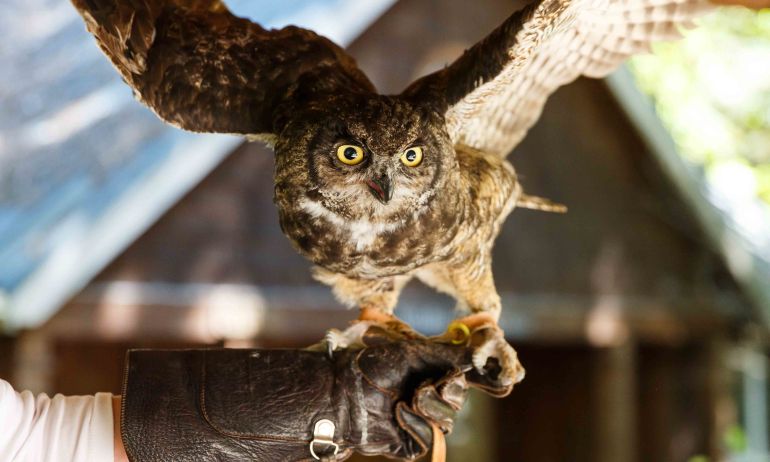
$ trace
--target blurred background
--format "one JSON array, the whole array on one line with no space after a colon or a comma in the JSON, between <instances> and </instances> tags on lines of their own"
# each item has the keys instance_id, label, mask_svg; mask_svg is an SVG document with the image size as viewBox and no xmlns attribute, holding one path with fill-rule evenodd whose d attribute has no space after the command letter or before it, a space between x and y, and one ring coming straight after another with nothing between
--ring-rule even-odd
<instances>
[{"instance_id":1,"label":"blurred background","mask_svg":"<svg viewBox=\"0 0 770 462\"><path fill-rule=\"evenodd\" d=\"M510 157L529 192L568 204L570 212L562 216L517 209L509 218L496 245L494 268L504 305L502 323L528 371L526 380L504 401L474 396L449 439L451 461L646 462L769 461L767 328L770 315L770 13L730 7L704 18L684 41L656 46L652 55L639 57L604 81L580 79L552 96L539 123ZM316 342L328 327L343 327L357 315L336 303L327 289L311 279L309 263L295 253L281 233L272 199L273 154L262 145L231 137L188 134L165 125L137 102L101 53L67 0L0 0L0 235L0 376L20 389L71 394L120 393L124 352L131 347L295 347ZM524 4L513 0L366 0L228 1L233 12L273 27L292 23L310 27L346 46L382 92L398 92L414 78L447 64ZM425 333L439 333L454 316L452 301L415 283L406 289L396 313Z\"/></svg>"}]
</instances>

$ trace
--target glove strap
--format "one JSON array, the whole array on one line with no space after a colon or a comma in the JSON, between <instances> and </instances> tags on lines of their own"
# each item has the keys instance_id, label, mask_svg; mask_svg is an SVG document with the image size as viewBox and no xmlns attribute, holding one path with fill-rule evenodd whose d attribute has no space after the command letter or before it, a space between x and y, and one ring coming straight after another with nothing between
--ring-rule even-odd
<instances>
[{"instance_id":1,"label":"glove strap","mask_svg":"<svg viewBox=\"0 0 770 462\"><path fill-rule=\"evenodd\" d=\"M446 443L444 434L440 427L435 423L431 423L432 428L433 432L433 442L431 462L445 462L446 458Z\"/></svg>"}]
</instances>

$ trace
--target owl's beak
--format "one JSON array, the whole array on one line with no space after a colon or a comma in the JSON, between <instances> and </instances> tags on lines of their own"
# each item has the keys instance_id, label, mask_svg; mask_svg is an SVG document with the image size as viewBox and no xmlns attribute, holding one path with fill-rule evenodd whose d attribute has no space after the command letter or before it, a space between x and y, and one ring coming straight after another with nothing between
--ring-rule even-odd
<instances>
[{"instance_id":1,"label":"owl's beak","mask_svg":"<svg viewBox=\"0 0 770 462\"><path fill-rule=\"evenodd\" d=\"M366 183L373 196L383 204L387 204L392 197L393 192L392 187L392 183L390 179L387 175L382 175L381 177L373 179L368 179Z\"/></svg>"}]
</instances>

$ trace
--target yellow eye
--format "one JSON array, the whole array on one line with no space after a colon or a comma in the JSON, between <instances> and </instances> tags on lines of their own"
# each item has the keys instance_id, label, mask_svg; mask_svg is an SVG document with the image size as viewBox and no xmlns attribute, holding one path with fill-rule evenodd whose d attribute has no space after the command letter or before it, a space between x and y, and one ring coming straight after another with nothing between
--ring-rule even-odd
<instances>
[{"instance_id":1,"label":"yellow eye","mask_svg":"<svg viewBox=\"0 0 770 462\"><path fill-rule=\"evenodd\" d=\"M356 165L363 161L364 157L364 152L362 148L358 146L352 145L341 145L337 150L337 156L340 161L347 165Z\"/></svg>"},{"instance_id":2,"label":"yellow eye","mask_svg":"<svg viewBox=\"0 0 770 462\"><path fill-rule=\"evenodd\" d=\"M421 147L413 147L406 150L402 155L400 159L403 164L409 167L415 167L421 163L423 158L423 151Z\"/></svg>"}]
</instances>

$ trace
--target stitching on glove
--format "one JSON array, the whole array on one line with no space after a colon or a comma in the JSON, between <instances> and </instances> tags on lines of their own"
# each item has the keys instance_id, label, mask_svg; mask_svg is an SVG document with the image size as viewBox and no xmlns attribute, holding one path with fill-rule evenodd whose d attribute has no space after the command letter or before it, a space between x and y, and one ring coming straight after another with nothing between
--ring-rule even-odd
<instances>
[{"instance_id":1,"label":"stitching on glove","mask_svg":"<svg viewBox=\"0 0 770 462\"><path fill-rule=\"evenodd\" d=\"M288 442L304 444L309 444L312 439L302 439L287 437L273 436L236 432L230 432L222 429L213 423L207 412L206 402L205 398L206 394L206 356L204 351L201 369L201 390L199 394L199 398L200 410L203 417L207 424L217 432L221 434L232 438L254 440L259 440L281 442Z\"/></svg>"},{"instance_id":2,"label":"stitching on glove","mask_svg":"<svg viewBox=\"0 0 770 462\"><path fill-rule=\"evenodd\" d=\"M396 400L399 395L398 390L394 389L393 390L381 387L374 382L360 367L359 362L361 355L370 348L364 348L356 355L353 364L356 370L367 383L378 391L390 397L391 399Z\"/></svg>"},{"instance_id":3,"label":"stitching on glove","mask_svg":"<svg viewBox=\"0 0 770 462\"><path fill-rule=\"evenodd\" d=\"M395 416L400 428L401 428L409 434L418 443L422 450L418 457L420 457L425 454L428 450L428 444L415 432L411 430L409 426L401 417L400 411L407 410L405 411L416 415L421 418L425 418L424 417L411 411L408 407L404 402L397 402Z\"/></svg>"}]
</instances>

